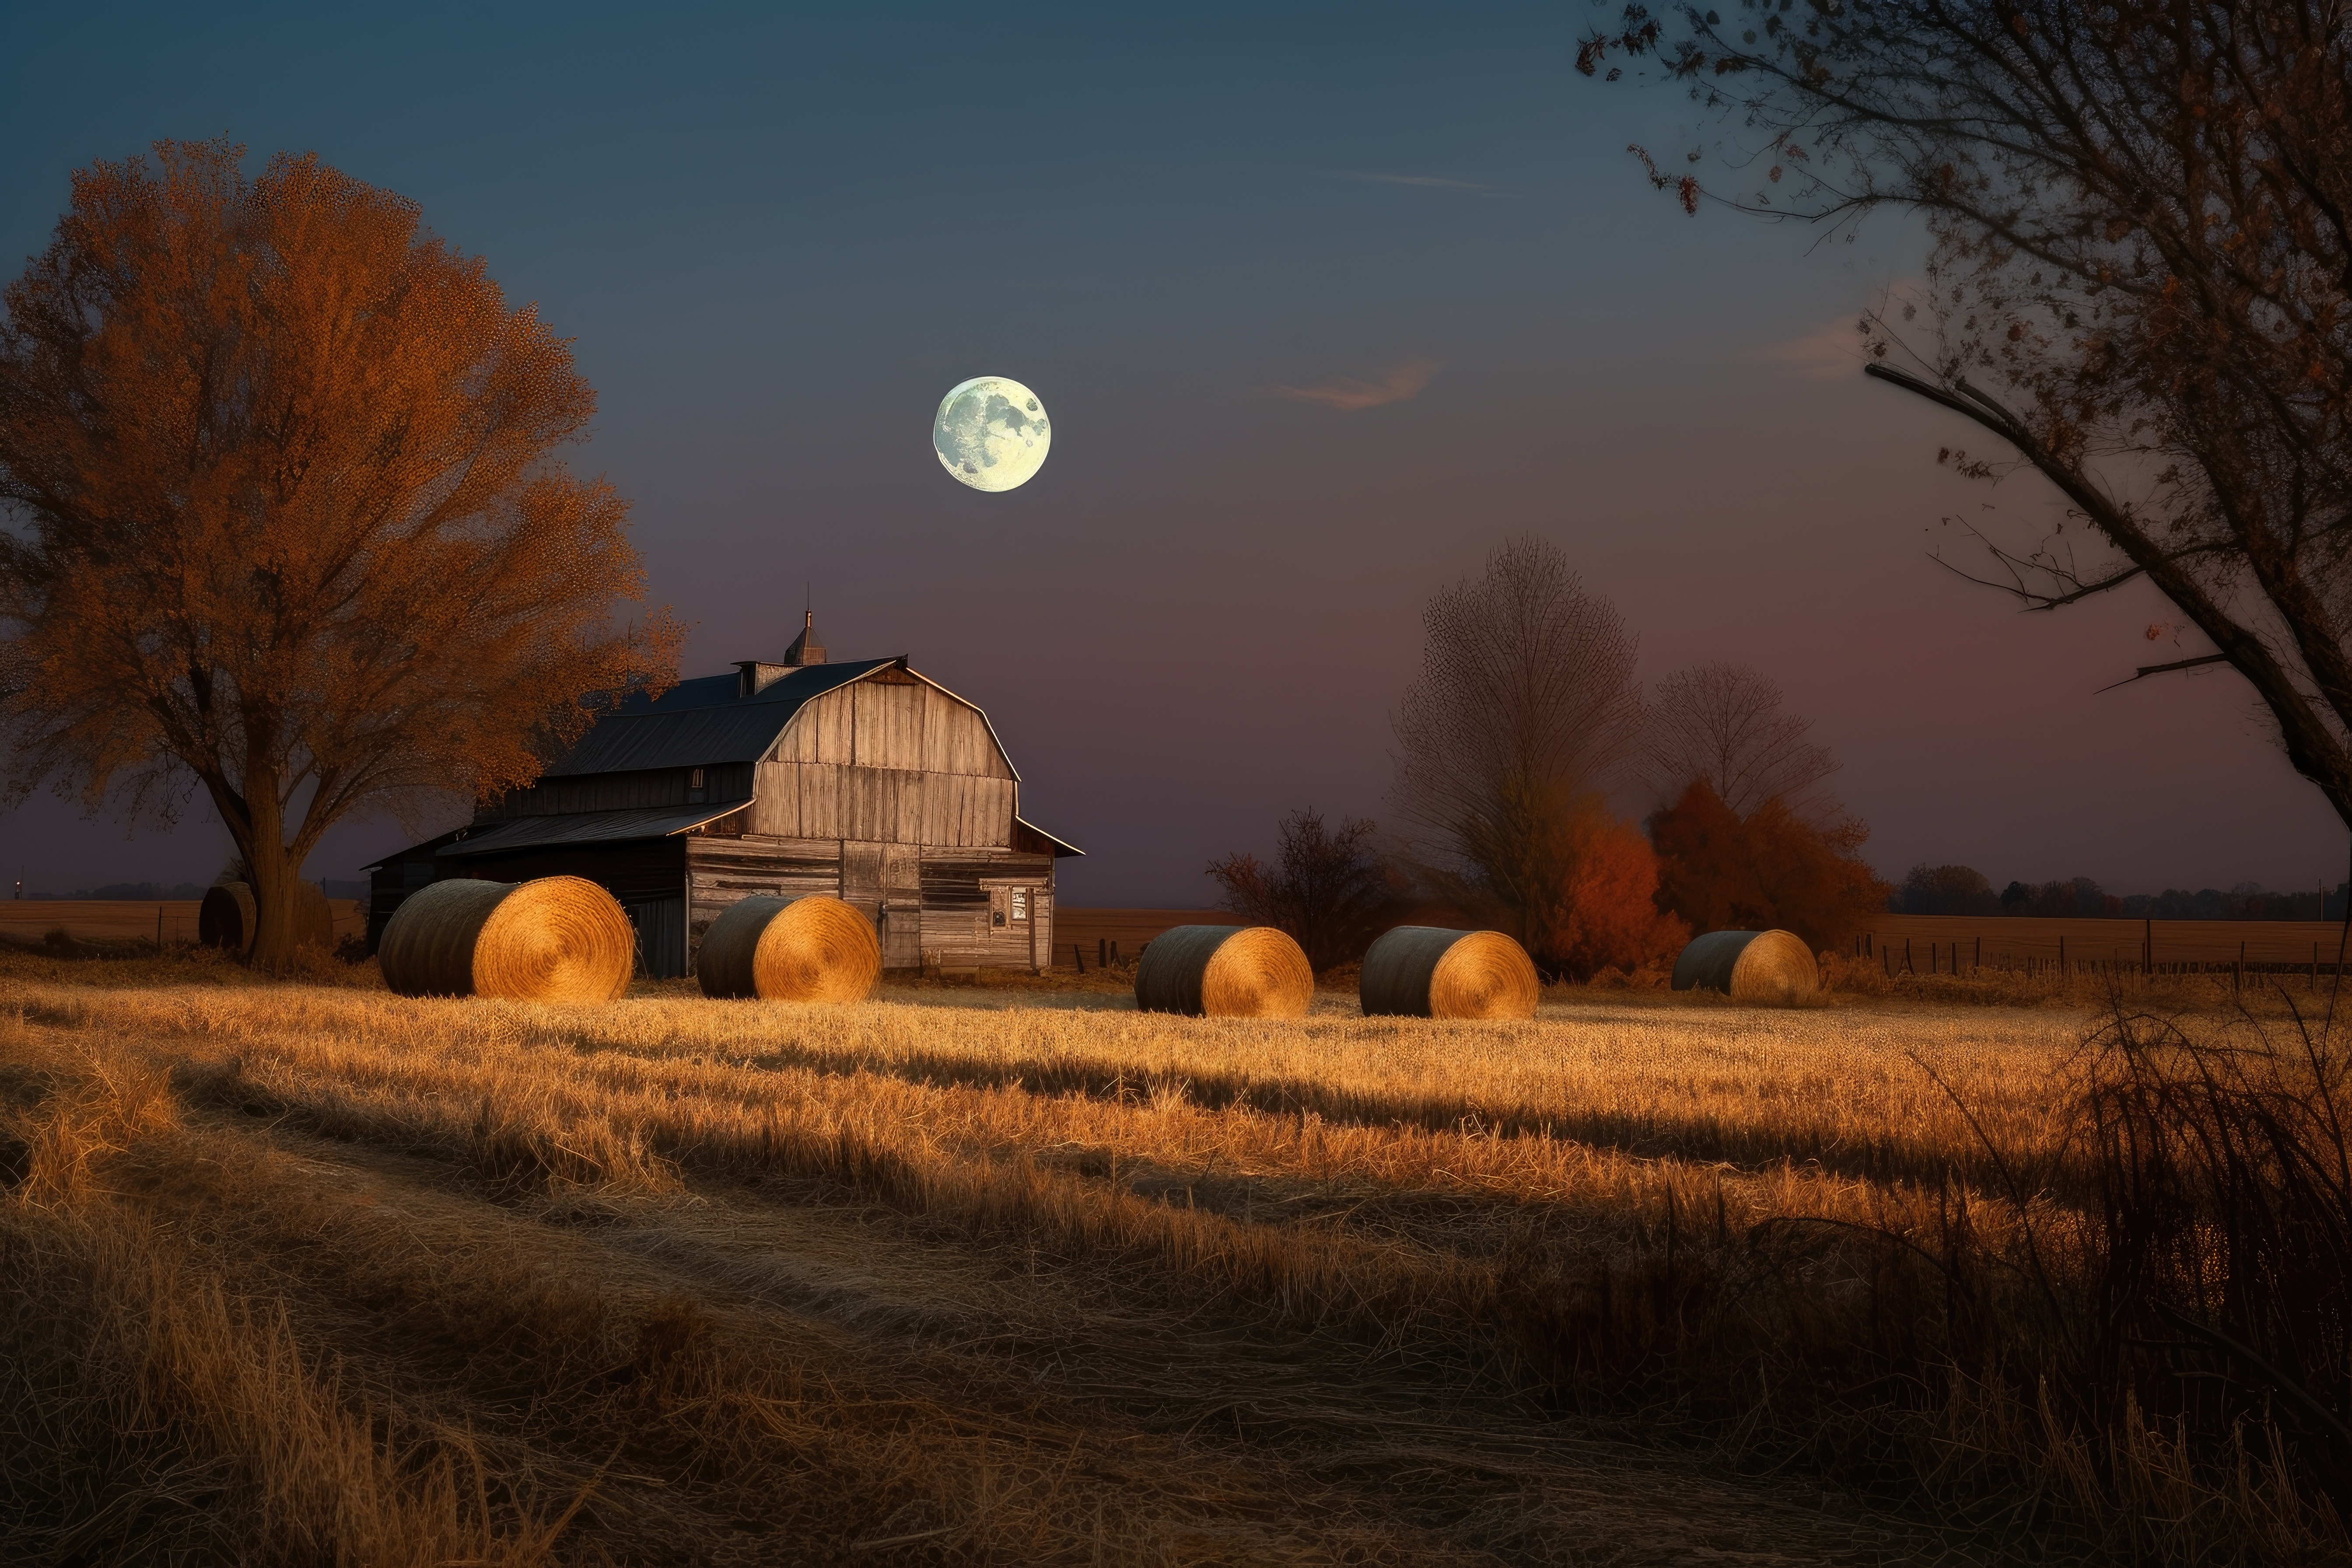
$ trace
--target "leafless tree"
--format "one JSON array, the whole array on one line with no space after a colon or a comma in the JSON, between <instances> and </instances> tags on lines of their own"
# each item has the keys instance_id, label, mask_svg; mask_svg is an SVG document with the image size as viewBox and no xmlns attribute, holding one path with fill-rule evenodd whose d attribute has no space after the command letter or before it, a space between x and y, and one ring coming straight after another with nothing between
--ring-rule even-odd
<instances>
[{"instance_id":1,"label":"leafless tree","mask_svg":"<svg viewBox=\"0 0 2352 1568\"><path fill-rule=\"evenodd\" d=\"M1206 873L1219 883L1228 908L1254 923L1275 925L1295 937L1317 973L1361 958L1393 901L1386 869L1375 847L1376 825L1369 819L1343 818L1333 828L1310 806L1286 816L1278 826L1278 863L1269 867L1246 851L1211 863Z\"/></svg>"},{"instance_id":2,"label":"leafless tree","mask_svg":"<svg viewBox=\"0 0 2352 1568\"><path fill-rule=\"evenodd\" d=\"M1710 197L1759 214L1843 225L1880 205L1923 214L1934 241L1925 322L1906 328L1919 302L1862 321L1872 375L1948 409L1998 440L1990 456L1947 448L1942 459L1987 479L2028 466L2053 483L2071 510L2055 532L1983 536L1991 570L1970 572L2036 610L2054 609L2144 579L2210 647L2140 666L2132 679L2210 663L2235 668L2274 719L2287 757L2352 824L2352 18L2343 0L1827 0L1791 10L1785 0L1693 1L1652 15L1638 4L1584 41L1577 64L1587 74L1646 76L1685 86L1727 133L1683 169L1649 167L1691 212Z\"/></svg>"},{"instance_id":3,"label":"leafless tree","mask_svg":"<svg viewBox=\"0 0 2352 1568\"><path fill-rule=\"evenodd\" d=\"M1717 661L1679 670L1659 682L1652 704L1648 762L1650 784L1662 804L1672 804L1694 780L1706 780L1724 804L1744 819L1769 800L1778 799L1801 816L1816 817L1837 809L1819 787L1840 767L1827 748L1810 740L1810 721L1784 710L1780 687L1751 666Z\"/></svg>"},{"instance_id":4,"label":"leafless tree","mask_svg":"<svg viewBox=\"0 0 2352 1568\"><path fill-rule=\"evenodd\" d=\"M1589 593L1557 547L1531 535L1505 543L1489 555L1483 576L1441 590L1425 605L1423 675L1406 694L1394 723L1396 775L1391 797L1404 824L1430 835L1434 849L1514 910L1524 911L1548 898L1557 879L1550 860L1559 825L1580 798L1613 789L1642 755L1645 713L1633 675L1638 642L1609 601Z\"/></svg>"}]
</instances>

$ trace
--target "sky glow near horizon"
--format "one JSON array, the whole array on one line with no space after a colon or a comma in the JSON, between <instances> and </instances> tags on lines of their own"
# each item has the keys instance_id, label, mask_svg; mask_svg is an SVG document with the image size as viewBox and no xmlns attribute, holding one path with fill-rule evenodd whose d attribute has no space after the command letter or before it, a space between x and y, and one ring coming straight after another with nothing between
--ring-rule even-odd
<instances>
[{"instance_id":1,"label":"sky glow near horizon","mask_svg":"<svg viewBox=\"0 0 2352 1568\"><path fill-rule=\"evenodd\" d=\"M1068 902L1202 905L1209 858L1270 844L1286 809L1384 816L1389 716L1417 667L1422 603L1513 533L1549 537L1640 633L1644 679L1706 658L1746 659L1775 678L1844 764L1838 793L1874 829L1865 853L1890 876L1917 860L1968 862L2000 882L2091 875L2113 890L2336 882L2346 835L2276 751L2237 677L2209 671L2093 695L2138 664L2204 650L2145 639L2164 608L2137 585L2058 616L2025 616L1931 560L1969 561L1963 521L2054 518L2031 475L1989 489L1937 468L1937 447L1969 442L1952 416L1860 376L1853 316L1919 268L1915 234L1874 218L1854 241L1674 206L1624 149L1688 147L1698 122L1681 96L1575 76L1576 7L1297 6L1123 16L1072 5L1011 39L959 36L945 6L836 12L404 9L402 31L305 10L54 9L18 24L0 180L0 251L9 277L46 244L76 168L169 138L227 134L261 158L298 149L417 200L429 224L568 337L601 402L593 438L568 459L629 495L655 603L693 623L686 675L779 655L797 630L804 583L834 658L897 655L986 708L1024 777L1023 814L1090 853L1061 866ZM199 802L163 835L44 798L0 817L0 875L38 889L211 877L230 848ZM1003 367L1039 391L1056 424L1052 461L1019 490L981 497L948 481L920 443L940 395L978 367ZM339 879L407 836L386 820L337 828L308 869ZM1017 156L971 110L980 92L1022 108Z\"/></svg>"}]
</instances>

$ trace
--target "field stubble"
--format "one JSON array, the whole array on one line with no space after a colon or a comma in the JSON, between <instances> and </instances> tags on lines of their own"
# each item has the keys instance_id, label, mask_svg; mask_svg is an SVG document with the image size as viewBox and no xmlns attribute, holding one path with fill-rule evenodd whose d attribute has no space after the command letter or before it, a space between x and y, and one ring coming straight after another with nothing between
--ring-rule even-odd
<instances>
[{"instance_id":1,"label":"field stubble","mask_svg":"<svg viewBox=\"0 0 2352 1568\"><path fill-rule=\"evenodd\" d=\"M2024 1215L2081 1205L2054 1130L2083 1016L2047 1008L1758 1011L1586 996L1517 1025L1354 1018L1232 1025L1110 1010L1111 996L898 991L862 1007L782 1007L646 994L601 1009L403 1000L359 988L174 984L162 963L92 985L93 969L22 963L0 988L12 1190L3 1216L16 1418L14 1534L37 1561L117 1561L243 1538L273 1543L255 1560L408 1563L585 1561L1475 1562L1881 1561L2019 1552L2190 1559L2326 1550L2256 1457L2220 1486L2157 1435L2102 1447L1994 1364L2045 1348L1988 1328L2022 1278L1983 1268L1968 1300L1903 1250L2015 1258ZM1907 1517L1824 1499L1822 1486L1907 1505ZM2019 1168L2042 1175L2022 1208L2000 1195Z\"/></svg>"}]
</instances>

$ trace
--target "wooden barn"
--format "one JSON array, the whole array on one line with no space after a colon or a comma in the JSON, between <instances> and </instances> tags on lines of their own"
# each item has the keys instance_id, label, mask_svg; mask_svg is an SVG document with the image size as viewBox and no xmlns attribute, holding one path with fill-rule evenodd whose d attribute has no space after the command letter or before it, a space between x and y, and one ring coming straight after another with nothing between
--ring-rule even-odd
<instances>
[{"instance_id":1,"label":"wooden barn","mask_svg":"<svg viewBox=\"0 0 2352 1568\"><path fill-rule=\"evenodd\" d=\"M1080 853L1020 816L1020 779L982 710L911 669L904 658L827 663L810 618L781 663L744 661L730 674L684 680L652 700L635 695L607 714L535 784L480 809L470 824L371 866L370 947L409 891L446 877L516 880L561 873L591 879L610 889L635 924L644 970L656 977L692 973L700 936L726 907L748 894L836 894L876 921L887 969L1045 968L1051 964L1055 859Z\"/></svg>"}]
</instances>

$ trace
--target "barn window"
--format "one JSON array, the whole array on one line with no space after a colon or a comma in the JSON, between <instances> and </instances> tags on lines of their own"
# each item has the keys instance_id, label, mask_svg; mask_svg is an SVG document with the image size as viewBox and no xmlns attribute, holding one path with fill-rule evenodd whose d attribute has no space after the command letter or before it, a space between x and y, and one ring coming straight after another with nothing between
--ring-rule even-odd
<instances>
[{"instance_id":1,"label":"barn window","mask_svg":"<svg viewBox=\"0 0 2352 1568\"><path fill-rule=\"evenodd\" d=\"M702 803L707 796L705 769L698 767L690 770L687 796L688 803Z\"/></svg>"},{"instance_id":2,"label":"barn window","mask_svg":"<svg viewBox=\"0 0 2352 1568\"><path fill-rule=\"evenodd\" d=\"M1010 890L1010 910L1011 920L1015 922L1025 922L1029 918L1028 902L1029 889L1022 888L1016 888Z\"/></svg>"}]
</instances>

